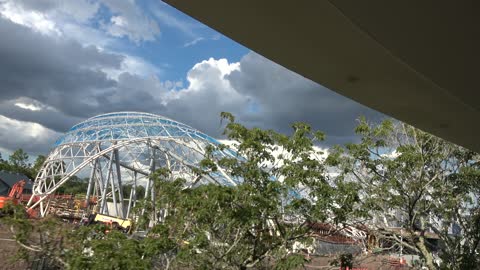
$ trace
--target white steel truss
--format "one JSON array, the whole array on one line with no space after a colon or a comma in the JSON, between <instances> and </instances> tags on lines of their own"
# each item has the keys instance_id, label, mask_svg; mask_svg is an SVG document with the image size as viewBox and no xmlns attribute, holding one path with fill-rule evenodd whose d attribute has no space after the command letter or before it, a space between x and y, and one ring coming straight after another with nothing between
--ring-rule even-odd
<instances>
[{"instance_id":1,"label":"white steel truss","mask_svg":"<svg viewBox=\"0 0 480 270\"><path fill-rule=\"evenodd\" d=\"M204 157L207 145L217 146L220 142L186 125L164 117L151 114L132 112L121 112L96 116L76 125L57 141L56 146L50 153L37 176L33 188L33 195L28 204L31 209L39 207L41 217L48 213L51 195L74 175L88 177L88 186L85 192L87 207L91 197L97 198L96 212L102 213L125 218L132 216L132 209L135 205L137 200L136 188L139 184L145 186L145 197L154 198L151 180L149 176L156 168L166 167L172 172L172 178L180 177L187 180L187 186L191 187L202 184L215 183L222 185L237 185L240 180L230 176L223 170L214 173L203 175L197 175L195 171L199 168L199 163ZM222 150L216 149L213 156L217 158L226 157L237 157L236 153L229 149ZM131 185L131 192L124 197L124 185Z\"/></svg>"}]
</instances>

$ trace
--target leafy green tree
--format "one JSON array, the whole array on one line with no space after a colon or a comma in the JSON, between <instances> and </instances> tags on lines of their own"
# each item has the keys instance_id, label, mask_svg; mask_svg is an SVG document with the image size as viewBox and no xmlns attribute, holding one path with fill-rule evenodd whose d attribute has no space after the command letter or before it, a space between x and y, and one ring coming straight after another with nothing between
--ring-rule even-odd
<instances>
[{"instance_id":1,"label":"leafy green tree","mask_svg":"<svg viewBox=\"0 0 480 270\"><path fill-rule=\"evenodd\" d=\"M15 235L15 239L19 246L19 258L31 263L32 267L39 264L47 265L49 269L150 269L152 265L153 254L144 254L147 250L143 242L148 243L146 239L140 240L134 239L120 232L103 225L99 225L84 227L74 227L70 224L66 224L52 216L38 220L27 219L24 210L18 206L12 206L12 215L1 218L0 223L11 230Z\"/></svg>"},{"instance_id":2,"label":"leafy green tree","mask_svg":"<svg viewBox=\"0 0 480 270\"><path fill-rule=\"evenodd\" d=\"M29 157L27 153L22 149L21 148L16 150L15 150L9 158L9 162L14 166L20 168L25 168L29 167L28 161Z\"/></svg>"},{"instance_id":3,"label":"leafy green tree","mask_svg":"<svg viewBox=\"0 0 480 270\"><path fill-rule=\"evenodd\" d=\"M137 202L136 213L139 217L137 227L141 229L150 223L154 224L145 237L136 237L113 232L105 234L105 228L88 227L59 231L57 226L46 226L40 237L33 234L38 223L22 227L20 222L16 225L17 240L27 251L50 258L64 268L77 269L144 269L148 268L163 269L295 269L304 264L305 258L294 246L312 244L310 222L329 222L340 226L352 217L366 214L356 207L361 199L357 196L358 184L340 178L330 179L321 157L324 153L314 146L326 136L303 123L294 123L291 136L257 128L247 128L236 122L232 114L222 113L222 119L227 120L225 135L235 142L237 156L218 158L216 153L227 146L208 147L206 156L200 165L200 169L193 169L201 178L213 173L229 175L241 183L236 186L226 186L215 184L203 185L193 188L186 188L184 179L177 179L164 167L151 175L155 198Z\"/></svg>"},{"instance_id":4,"label":"leafy green tree","mask_svg":"<svg viewBox=\"0 0 480 270\"><path fill-rule=\"evenodd\" d=\"M85 194L88 184L88 178L84 179L82 179L76 176L72 176L70 179L57 189L57 193L62 194Z\"/></svg>"},{"instance_id":5,"label":"leafy green tree","mask_svg":"<svg viewBox=\"0 0 480 270\"><path fill-rule=\"evenodd\" d=\"M342 177L361 184L362 208L368 211L371 216L370 224L376 230L377 236L409 251L420 255L429 269L435 269L440 266L435 261L434 247L427 236L435 233L446 244L439 253L446 269L472 269L479 266L479 257L480 226L479 189L479 155L408 125L387 120L377 125L371 125L363 117L355 130L362 138L360 143L346 145L345 152L339 147L329 158L329 162L338 166ZM452 235L451 227L457 225L461 226L461 231ZM393 230L391 226L400 226L402 231Z\"/></svg>"},{"instance_id":6,"label":"leafy green tree","mask_svg":"<svg viewBox=\"0 0 480 270\"><path fill-rule=\"evenodd\" d=\"M20 205L7 204L6 209L2 209L3 213L8 213L0 218L0 225L3 230L9 230L14 234L14 239L19 246L18 256L17 257L31 263L41 260L49 266L49 269L60 269L67 266L63 258L64 242L64 237L68 229L58 220L51 217L40 220L33 220L28 218L25 209Z\"/></svg>"},{"instance_id":7,"label":"leafy green tree","mask_svg":"<svg viewBox=\"0 0 480 270\"><path fill-rule=\"evenodd\" d=\"M31 167L31 171L32 179L34 179L38 174L42 166L46 159L47 158L43 155L38 155L35 161L34 162L33 166Z\"/></svg>"},{"instance_id":8,"label":"leafy green tree","mask_svg":"<svg viewBox=\"0 0 480 270\"><path fill-rule=\"evenodd\" d=\"M28 163L29 157L27 153L22 149L16 149L9 157L8 163L4 162L0 165L1 169L8 171L13 172L21 173L25 175L30 179L34 179L35 175L33 175L33 171L30 163Z\"/></svg>"},{"instance_id":9,"label":"leafy green tree","mask_svg":"<svg viewBox=\"0 0 480 270\"><path fill-rule=\"evenodd\" d=\"M0 155L0 170L9 171L11 170L11 167L7 160L4 160L1 155L1 152Z\"/></svg>"},{"instance_id":10,"label":"leafy green tree","mask_svg":"<svg viewBox=\"0 0 480 270\"><path fill-rule=\"evenodd\" d=\"M308 222L325 221L339 224L346 221L353 211L353 206L358 200L355 183L347 183L339 180L332 184L326 176L325 166L319 157L323 153L315 148L315 142L325 139L323 133L312 130L310 126L302 123L293 124L293 133L290 137L270 130L263 130L256 128L249 129L236 122L231 114L224 113L222 118L228 120L225 131L226 136L236 142L238 156L218 160L219 167L214 162L216 148L211 147L207 149L207 158L201 162L202 170L197 173L205 175L210 172L219 173L225 172L237 179L242 179L242 183L234 187L215 185L205 185L191 189L184 189L184 180L180 179L173 180L167 169L158 170L153 176L156 197L155 209L164 209L161 227L168 231L168 238L176 243L176 252L170 263L175 268L230 269L265 268L290 269L298 267L305 262L303 256L294 250L294 245L299 243L308 245L311 240ZM303 189L303 194L296 193Z\"/></svg>"},{"instance_id":11,"label":"leafy green tree","mask_svg":"<svg viewBox=\"0 0 480 270\"><path fill-rule=\"evenodd\" d=\"M68 233L67 236L70 240L81 239L84 241L71 241L65 247L65 252L63 256L67 264L69 269L147 269L151 268L151 256L145 257L144 246L141 240L130 238L122 232L110 229L102 225L91 227L81 227Z\"/></svg>"}]
</instances>

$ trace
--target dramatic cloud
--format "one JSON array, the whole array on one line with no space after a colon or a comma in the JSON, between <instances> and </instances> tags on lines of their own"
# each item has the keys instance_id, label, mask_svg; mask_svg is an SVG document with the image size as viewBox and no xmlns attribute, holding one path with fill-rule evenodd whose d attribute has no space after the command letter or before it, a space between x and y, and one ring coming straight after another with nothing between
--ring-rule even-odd
<instances>
[{"instance_id":1,"label":"dramatic cloud","mask_svg":"<svg viewBox=\"0 0 480 270\"><path fill-rule=\"evenodd\" d=\"M46 34L56 34L60 35L65 34L75 37L90 39L90 37L105 43L106 37L99 37L99 33L95 29L88 26L88 22L96 17L96 21L107 34L114 37L125 37L138 44L143 41L153 41L160 33L160 29L156 21L146 15L134 1L100 0L16 0L2 0L0 3L0 14L15 22L34 29ZM104 7L108 12L105 14L99 14L101 7ZM92 34L92 37L80 36L86 33Z\"/></svg>"},{"instance_id":2,"label":"dramatic cloud","mask_svg":"<svg viewBox=\"0 0 480 270\"><path fill-rule=\"evenodd\" d=\"M251 114L245 116L245 121L252 121L263 126L285 132L290 131L290 124L297 121L306 122L327 133L331 143L343 143L353 139L352 134L357 119L360 115L364 115L371 119L377 120L382 117L379 113L342 96L275 63L255 53L249 53L241 60L239 69L228 76L229 81L239 94L249 98L252 105Z\"/></svg>"},{"instance_id":3,"label":"dramatic cloud","mask_svg":"<svg viewBox=\"0 0 480 270\"><path fill-rule=\"evenodd\" d=\"M50 148L60 134L50 130L36 123L18 121L0 115L0 147L5 151L10 151L14 149L23 148L24 150L32 155L45 154ZM5 159L7 156L2 155Z\"/></svg>"},{"instance_id":4,"label":"dramatic cloud","mask_svg":"<svg viewBox=\"0 0 480 270\"><path fill-rule=\"evenodd\" d=\"M64 41L39 34L24 27L4 20L0 20L0 33L10 37L7 41L0 44L0 55L4 60L0 70L5 76L0 77L1 103L0 114L12 119L42 124L46 129L63 132L75 123L97 114L114 111L144 111L161 114L189 124L214 136L221 136L221 127L219 121L219 112L226 111L234 113L240 121L248 125L275 129L282 132L289 132L289 125L295 121L305 121L324 131L334 139L330 142L339 143L353 139L352 131L357 117L361 114L378 118L378 114L288 70L254 53L248 53L239 63L230 63L225 59L209 59L194 65L187 75L188 87L179 89L180 83L161 81L155 76L143 76L121 70L126 60L123 56L98 50L95 46L84 47L72 41ZM106 69L117 72L116 76L107 76Z\"/></svg>"},{"instance_id":5,"label":"dramatic cloud","mask_svg":"<svg viewBox=\"0 0 480 270\"><path fill-rule=\"evenodd\" d=\"M47 106L35 100L32 100L28 98L21 97L16 99L0 101L0 114L6 117L24 122L28 122L37 123L54 131L63 133L66 129L67 130L72 126L77 123L84 120L84 117L77 117L66 114L55 109L49 106ZM0 147L2 143L0 140Z\"/></svg>"},{"instance_id":6,"label":"dramatic cloud","mask_svg":"<svg viewBox=\"0 0 480 270\"><path fill-rule=\"evenodd\" d=\"M34 10L25 10L21 3L6 1L4 2L0 1L0 15L5 18L6 18L15 23L25 26L43 34L56 35L60 35L60 31L56 26L55 22L51 20L44 14L38 12Z\"/></svg>"},{"instance_id":7,"label":"dramatic cloud","mask_svg":"<svg viewBox=\"0 0 480 270\"><path fill-rule=\"evenodd\" d=\"M233 112L240 121L249 126L258 126L264 128L269 128L286 133L291 131L290 125L294 122L301 121L309 123L315 128L327 132L328 144L332 144L350 142L356 139L353 133L357 118L361 115L366 115L369 119L378 120L384 116L336 93L282 67L255 53L250 52L238 63L228 63L226 59L204 61L194 66L188 74L189 87L178 91L169 91L162 101L165 105L166 111L155 110L157 112L192 125L214 136L220 136L222 130L219 124L219 114L223 111Z\"/></svg>"},{"instance_id":8,"label":"dramatic cloud","mask_svg":"<svg viewBox=\"0 0 480 270\"><path fill-rule=\"evenodd\" d=\"M98 114L116 111L143 111L163 115L186 123L216 137L221 137L220 112L225 111L233 113L239 121L247 125L274 129L288 134L291 122L304 121L325 132L330 139L327 144L348 142L355 139L353 132L356 119L360 114L378 120L382 115L341 96L252 52L248 53L238 62L230 62L226 59L208 59L193 65L186 75L186 81L172 81L162 77L162 70L140 57L114 51L103 46L112 42L104 37L101 29L88 28L81 24L61 24L51 18L63 16L76 8L83 10L76 21L88 21L104 7L113 13L105 17L114 19L116 25L102 24L111 35L127 37L136 42L153 39L158 31L144 15L138 15L140 11L133 1L81 1L74 3L53 0L41 1L25 0L14 2L0 1L0 60L0 149L13 150L20 147L33 153L45 153L59 135L76 123ZM183 28L188 34L189 28L180 21L171 22L171 27Z\"/></svg>"},{"instance_id":9,"label":"dramatic cloud","mask_svg":"<svg viewBox=\"0 0 480 270\"><path fill-rule=\"evenodd\" d=\"M232 87L226 77L240 67L238 63L229 64L226 59L216 60L210 59L195 65L189 72L187 78L189 84L188 88L177 91L169 91L164 100L166 111L161 113L174 119L184 122L202 130L213 136L218 136L221 134L219 113L223 111L227 111L237 114L243 113L248 105L248 100Z\"/></svg>"},{"instance_id":10,"label":"dramatic cloud","mask_svg":"<svg viewBox=\"0 0 480 270\"><path fill-rule=\"evenodd\" d=\"M121 55L113 54L100 51L94 46L85 47L76 42L49 37L35 32L30 29L0 18L0 34L3 38L0 44L0 58L3 62L0 66L0 99L5 100L15 99L20 96L31 98L71 114L77 114L82 110L87 110L93 106L90 100L83 99L91 93L106 92L115 86L115 82L108 78L102 68L119 68L123 59ZM64 102L68 100L75 100L75 102Z\"/></svg>"}]
</instances>

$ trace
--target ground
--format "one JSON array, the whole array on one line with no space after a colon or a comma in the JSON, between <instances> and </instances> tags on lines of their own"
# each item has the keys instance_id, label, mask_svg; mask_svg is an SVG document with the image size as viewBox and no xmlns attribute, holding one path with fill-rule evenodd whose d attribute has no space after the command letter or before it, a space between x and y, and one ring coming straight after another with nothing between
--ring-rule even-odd
<instances>
[{"instance_id":1,"label":"ground","mask_svg":"<svg viewBox=\"0 0 480 270\"><path fill-rule=\"evenodd\" d=\"M15 258L17 251L18 247L13 238L13 234L4 226L0 226L0 270L23 269L27 269L28 265L25 263L20 261L16 261Z\"/></svg>"}]
</instances>

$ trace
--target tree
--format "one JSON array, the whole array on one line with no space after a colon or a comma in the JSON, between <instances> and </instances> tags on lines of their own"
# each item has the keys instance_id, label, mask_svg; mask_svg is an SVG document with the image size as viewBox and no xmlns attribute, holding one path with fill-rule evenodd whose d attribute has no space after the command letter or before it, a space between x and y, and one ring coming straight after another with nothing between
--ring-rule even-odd
<instances>
[{"instance_id":1,"label":"tree","mask_svg":"<svg viewBox=\"0 0 480 270\"><path fill-rule=\"evenodd\" d=\"M321 157L324 153L316 148L315 144L324 139L324 134L303 123L294 123L291 136L257 128L247 128L236 122L232 114L222 113L222 119L227 120L225 135L235 142L236 154L225 158L217 158L218 151L225 150L225 145L207 147L207 153L199 168L191 168L200 177L207 177L212 173L228 175L240 183L234 187L215 184L203 185L193 188L186 188L184 179L177 179L165 168L160 169L150 176L154 184L154 205L150 197L136 203L136 212L139 217L138 227L142 228L152 220L155 224L144 238L137 239L116 233L105 235L100 227L79 228L72 233L64 232L45 233L49 230L56 230L55 225L41 232L47 236L28 236L32 227L17 226L16 233L25 237L17 239L25 249L36 247L33 251L47 257L67 268L119 269L132 267L164 269L174 268L229 269L269 268L284 269L294 269L304 264L305 258L294 246L310 244L312 240L310 226L311 222L327 222L340 226L354 216L366 214L355 206L360 203L357 194L359 184L339 178L330 180ZM44 237L62 238L61 245L42 246Z\"/></svg>"},{"instance_id":2,"label":"tree","mask_svg":"<svg viewBox=\"0 0 480 270\"><path fill-rule=\"evenodd\" d=\"M46 159L47 158L43 155L38 155L35 161L34 162L33 167L31 169L32 173L31 171L32 179L33 179L37 176L42 166Z\"/></svg>"},{"instance_id":3,"label":"tree","mask_svg":"<svg viewBox=\"0 0 480 270\"><path fill-rule=\"evenodd\" d=\"M82 179L74 175L74 176L70 177L70 179L61 186L58 188L56 192L62 194L75 194L73 195L80 194L84 195L87 189L89 179L87 178Z\"/></svg>"},{"instance_id":4,"label":"tree","mask_svg":"<svg viewBox=\"0 0 480 270\"><path fill-rule=\"evenodd\" d=\"M361 143L346 145L345 149L337 148L330 158L330 163L338 165L341 177L362 184L360 192L362 199L361 208L368 210L371 217L370 224L375 230L378 237L385 239L421 256L430 270L439 266L434 259L436 255L434 248L428 240L428 235L434 233L445 243L445 247L439 253L446 269L472 269L478 266L479 260L478 252L480 239L479 176L479 155L475 153L403 123L395 123L389 120L373 126L362 117L356 131L361 137ZM456 235L451 233L451 228L458 225L462 230ZM392 229L393 225L402 227L402 231Z\"/></svg>"},{"instance_id":5,"label":"tree","mask_svg":"<svg viewBox=\"0 0 480 270\"><path fill-rule=\"evenodd\" d=\"M29 157L28 155L22 148L15 150L9 158L9 162L15 167L20 168L26 168L29 166L28 161Z\"/></svg>"},{"instance_id":6,"label":"tree","mask_svg":"<svg viewBox=\"0 0 480 270\"><path fill-rule=\"evenodd\" d=\"M74 227L70 224L66 224L52 216L38 220L27 219L23 208L19 206L9 205L13 214L0 218L0 225L6 225L4 229L10 229L15 235L15 239L19 246L19 257L31 263L32 269L38 264L46 266L50 269L146 269L151 268L152 255L145 258L145 246L141 240L134 239L118 231L112 230L104 225L98 225L86 227ZM44 269L42 266L37 269Z\"/></svg>"},{"instance_id":7,"label":"tree","mask_svg":"<svg viewBox=\"0 0 480 270\"><path fill-rule=\"evenodd\" d=\"M296 243L308 244L311 240L308 222L326 221L339 224L346 220L358 199L355 195L356 184L343 182L329 183L322 160L317 157L323 153L315 149L315 142L323 140L324 133L313 131L309 125L299 123L293 124L293 133L290 137L270 130L263 130L256 128L249 129L235 122L232 115L224 113L223 118L229 121L226 126L225 133L228 138L237 142L235 146L238 156L218 160L219 167L214 162L215 151L226 147L208 148L206 159L201 162L202 169L198 174L219 173L223 170L236 179L242 179L242 183L234 187L215 185L205 185L192 189L184 189L184 180L178 179L172 181L170 173L166 169L158 170L153 176L156 197L155 209L165 209L163 222L155 227L175 243L174 247L175 255L170 258L170 265L177 267L196 267L208 269L229 269L266 268L291 269L302 265L305 259L293 249ZM304 190L303 195L297 192Z\"/></svg>"},{"instance_id":8,"label":"tree","mask_svg":"<svg viewBox=\"0 0 480 270\"><path fill-rule=\"evenodd\" d=\"M1 152L0 155L0 172L1 170L10 171L11 167L9 163L8 165L8 161L4 160L1 155Z\"/></svg>"},{"instance_id":9,"label":"tree","mask_svg":"<svg viewBox=\"0 0 480 270\"><path fill-rule=\"evenodd\" d=\"M64 247L65 249L63 256L66 265L68 269L151 269L153 255L145 253L145 248L144 241L131 238L119 231L111 230L102 225L98 225L91 227L81 227L71 231L66 234L68 242ZM74 241L77 239L82 239L82 241Z\"/></svg>"},{"instance_id":10,"label":"tree","mask_svg":"<svg viewBox=\"0 0 480 270\"><path fill-rule=\"evenodd\" d=\"M33 179L35 178L35 171L32 167L30 163L28 163L29 157L27 153L22 149L16 149L9 157L9 158L8 162L4 160L0 160L0 170L3 170L12 172L21 173L27 176L28 178Z\"/></svg>"}]
</instances>

